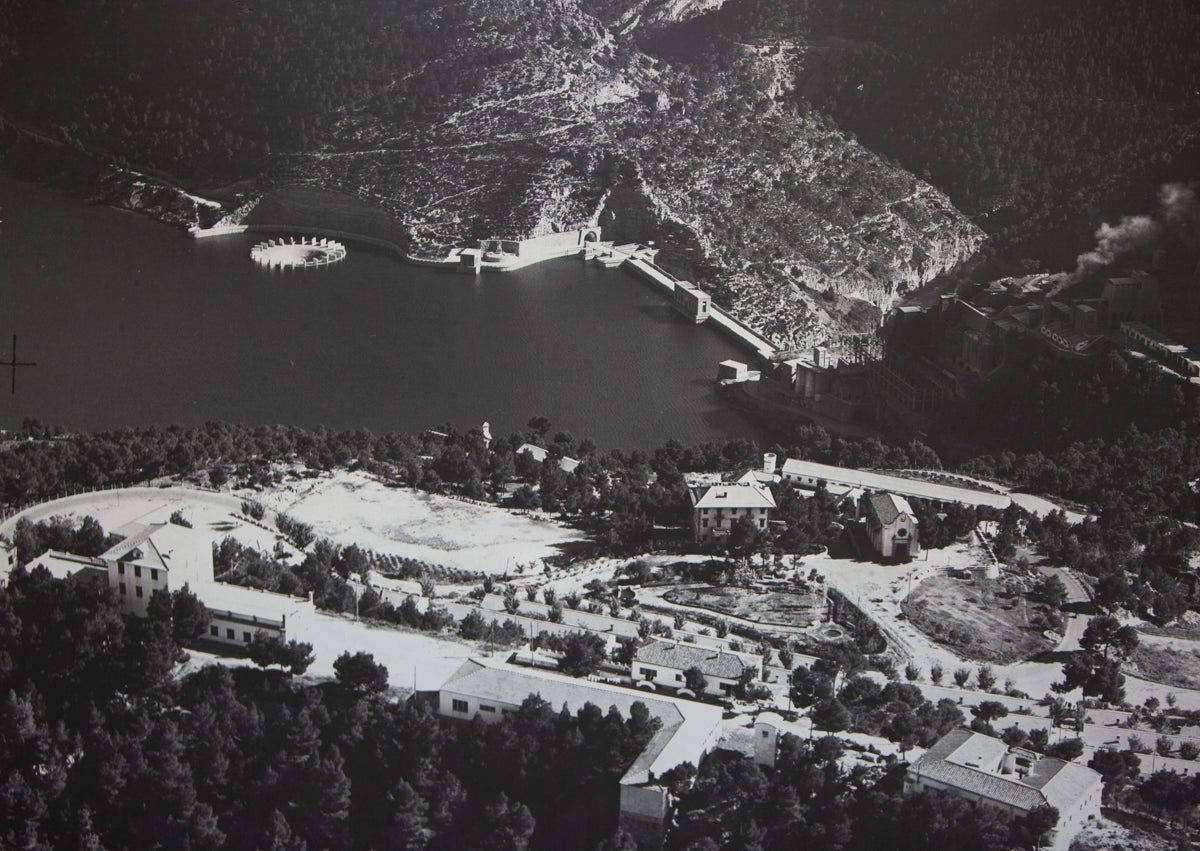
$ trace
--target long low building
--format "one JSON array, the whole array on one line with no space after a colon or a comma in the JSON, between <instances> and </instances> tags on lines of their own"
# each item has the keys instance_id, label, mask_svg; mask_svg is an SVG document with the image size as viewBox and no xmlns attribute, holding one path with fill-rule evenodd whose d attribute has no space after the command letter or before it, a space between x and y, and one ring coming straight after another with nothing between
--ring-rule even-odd
<instances>
[{"instance_id":1,"label":"long low building","mask_svg":"<svg viewBox=\"0 0 1200 851\"><path fill-rule=\"evenodd\" d=\"M783 479L800 488L815 489L820 481L831 487L842 487L892 493L908 498L916 498L944 505L958 503L966 505L983 506L1004 510L1013 502L1009 495L921 480L883 473L838 467L805 460L787 459L781 469Z\"/></svg>"},{"instance_id":2,"label":"long low building","mask_svg":"<svg viewBox=\"0 0 1200 851\"><path fill-rule=\"evenodd\" d=\"M659 719L662 727L620 780L620 824L644 847L659 847L663 838L669 811L669 794L659 783L664 773L688 761L696 766L719 743L722 727L722 711L719 707L568 677L557 674L471 658L449 677L438 692L438 714L463 721L478 717L485 722L497 722L504 714L516 711L530 694L536 695L557 709L564 706L573 713L590 703L604 711L613 706L627 719L635 702L643 703L652 717Z\"/></svg>"}]
</instances>

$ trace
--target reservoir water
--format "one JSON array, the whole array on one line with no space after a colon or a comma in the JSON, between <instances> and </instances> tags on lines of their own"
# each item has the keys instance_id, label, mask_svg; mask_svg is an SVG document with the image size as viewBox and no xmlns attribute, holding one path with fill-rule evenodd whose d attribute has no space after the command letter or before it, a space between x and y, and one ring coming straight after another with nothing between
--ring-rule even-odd
<instances>
[{"instance_id":1,"label":"reservoir water","mask_svg":"<svg viewBox=\"0 0 1200 851\"><path fill-rule=\"evenodd\" d=\"M650 448L669 438L691 441L764 434L717 398L713 381L719 361L746 355L719 332L678 318L661 295L623 270L605 270L570 257L511 273L474 276L410 266L384 253L351 243L348 259L331 267L282 271L260 268L249 259L249 247L263 236L242 235L198 241L144 216L85 203L47 188L0 175L0 335L6 360L9 335L19 335L19 358L38 364L18 373L16 395L0 394L0 426L15 428L28 416L76 430L220 420L236 422L414 431L448 421L465 430L487 419L498 436L520 428L535 414L550 418L554 429L594 438L601 447Z\"/></svg>"}]
</instances>

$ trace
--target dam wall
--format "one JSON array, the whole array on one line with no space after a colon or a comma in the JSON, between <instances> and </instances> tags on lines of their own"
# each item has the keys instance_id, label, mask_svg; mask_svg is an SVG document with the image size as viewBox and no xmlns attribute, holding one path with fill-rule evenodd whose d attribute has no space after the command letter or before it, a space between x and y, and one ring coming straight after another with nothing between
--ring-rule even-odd
<instances>
[{"instance_id":1,"label":"dam wall","mask_svg":"<svg viewBox=\"0 0 1200 851\"><path fill-rule=\"evenodd\" d=\"M740 343L748 348L765 361L771 361L778 353L778 349L761 335L731 315L726 310L715 304L711 304L707 320ZM677 286L681 281L651 261L631 256L624 264L632 273L664 292L669 297L673 295Z\"/></svg>"}]
</instances>

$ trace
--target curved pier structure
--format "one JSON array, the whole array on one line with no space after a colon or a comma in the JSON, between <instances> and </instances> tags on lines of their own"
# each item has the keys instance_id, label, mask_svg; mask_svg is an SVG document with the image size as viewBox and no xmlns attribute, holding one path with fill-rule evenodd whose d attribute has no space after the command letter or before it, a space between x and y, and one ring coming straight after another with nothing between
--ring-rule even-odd
<instances>
[{"instance_id":1,"label":"curved pier structure","mask_svg":"<svg viewBox=\"0 0 1200 851\"><path fill-rule=\"evenodd\" d=\"M294 238L262 241L253 246L249 255L255 262L270 268L325 266L343 260L346 256L346 247L341 243L331 239L312 237L302 237L298 243Z\"/></svg>"}]
</instances>

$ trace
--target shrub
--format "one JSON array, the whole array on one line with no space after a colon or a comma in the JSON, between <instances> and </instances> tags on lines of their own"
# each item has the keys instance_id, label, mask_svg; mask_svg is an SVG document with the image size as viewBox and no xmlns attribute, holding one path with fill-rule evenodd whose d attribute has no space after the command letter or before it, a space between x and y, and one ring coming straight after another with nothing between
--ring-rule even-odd
<instances>
[{"instance_id":1,"label":"shrub","mask_svg":"<svg viewBox=\"0 0 1200 851\"><path fill-rule=\"evenodd\" d=\"M1171 739L1164 735L1160 735L1155 742L1155 750L1159 756L1168 757L1173 749L1174 745Z\"/></svg>"},{"instance_id":2,"label":"shrub","mask_svg":"<svg viewBox=\"0 0 1200 851\"><path fill-rule=\"evenodd\" d=\"M996 677L991 667L987 665L980 665L977 670L976 675L980 690L989 690L995 685Z\"/></svg>"},{"instance_id":3,"label":"shrub","mask_svg":"<svg viewBox=\"0 0 1200 851\"><path fill-rule=\"evenodd\" d=\"M942 680L944 674L944 670L940 664L936 664L931 667L929 673L930 679L933 684L939 684Z\"/></svg>"},{"instance_id":4,"label":"shrub","mask_svg":"<svg viewBox=\"0 0 1200 851\"><path fill-rule=\"evenodd\" d=\"M241 509L243 514L255 520L261 521L265 515L265 507L260 503L255 500L244 499L241 503Z\"/></svg>"},{"instance_id":5,"label":"shrub","mask_svg":"<svg viewBox=\"0 0 1200 851\"><path fill-rule=\"evenodd\" d=\"M1129 735L1127 742L1127 749L1131 752L1137 754L1149 754L1151 749L1142 738L1136 735Z\"/></svg>"},{"instance_id":6,"label":"shrub","mask_svg":"<svg viewBox=\"0 0 1200 851\"><path fill-rule=\"evenodd\" d=\"M971 676L971 671L966 668L959 668L954 671L953 678L956 685L960 687L965 687Z\"/></svg>"}]
</instances>

